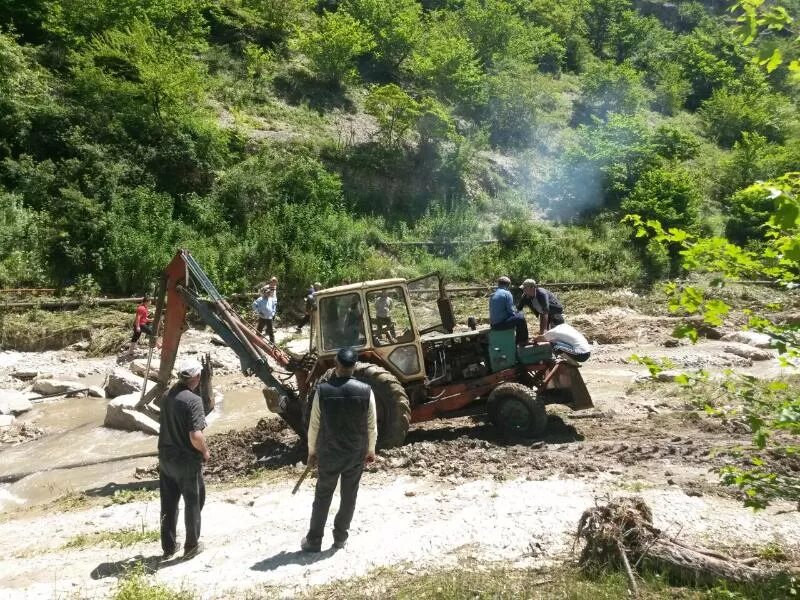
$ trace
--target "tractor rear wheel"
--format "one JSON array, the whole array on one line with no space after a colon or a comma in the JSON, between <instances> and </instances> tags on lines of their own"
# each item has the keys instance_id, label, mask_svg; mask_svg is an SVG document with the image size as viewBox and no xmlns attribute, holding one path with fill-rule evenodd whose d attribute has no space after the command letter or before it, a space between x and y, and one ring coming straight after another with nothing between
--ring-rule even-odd
<instances>
[{"instance_id":1,"label":"tractor rear wheel","mask_svg":"<svg viewBox=\"0 0 800 600\"><path fill-rule=\"evenodd\" d=\"M518 383L505 383L496 387L491 393L487 402L487 412L491 421L505 434L518 435L529 437L540 437L544 432L547 425L547 415L544 403L537 395L535 390Z\"/></svg>"},{"instance_id":2,"label":"tractor rear wheel","mask_svg":"<svg viewBox=\"0 0 800 600\"><path fill-rule=\"evenodd\" d=\"M387 370L371 363L358 362L354 367L353 377L370 385L375 397L378 434L377 443L378 448L390 448L399 446L403 444L409 428L411 411L408 397L404 388L393 374ZM319 379L324 382L334 376L335 369L330 369Z\"/></svg>"}]
</instances>

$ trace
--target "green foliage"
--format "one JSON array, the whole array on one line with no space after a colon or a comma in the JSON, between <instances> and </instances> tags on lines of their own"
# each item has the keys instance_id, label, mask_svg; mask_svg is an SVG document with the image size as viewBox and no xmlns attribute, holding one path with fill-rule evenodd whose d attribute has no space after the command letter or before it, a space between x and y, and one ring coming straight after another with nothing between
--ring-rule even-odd
<instances>
[{"instance_id":1,"label":"green foliage","mask_svg":"<svg viewBox=\"0 0 800 600\"><path fill-rule=\"evenodd\" d=\"M599 56L607 56L607 47L611 41L613 31L619 23L630 11L632 5L629 0L589 0L588 8L584 14L585 24L588 39L594 53Z\"/></svg>"},{"instance_id":2,"label":"green foliage","mask_svg":"<svg viewBox=\"0 0 800 600\"><path fill-rule=\"evenodd\" d=\"M390 2L379 0L346 0L340 4L339 10L345 11L361 23L374 41L372 52L377 62L388 72L396 72L411 53L420 36L422 8L416 0L397 0Z\"/></svg>"},{"instance_id":3,"label":"green foliage","mask_svg":"<svg viewBox=\"0 0 800 600\"><path fill-rule=\"evenodd\" d=\"M727 237L735 243L743 245L752 240L763 240L766 232L765 224L776 208L775 198L767 191L757 184L736 192L731 196L727 205L729 214L725 232Z\"/></svg>"},{"instance_id":4,"label":"green foliage","mask_svg":"<svg viewBox=\"0 0 800 600\"><path fill-rule=\"evenodd\" d=\"M143 566L137 565L129 570L119 581L110 600L194 600L196 596L190 592L184 590L176 591L162 584L154 584L149 581L150 577L146 573Z\"/></svg>"},{"instance_id":5,"label":"green foliage","mask_svg":"<svg viewBox=\"0 0 800 600\"><path fill-rule=\"evenodd\" d=\"M493 146L522 148L530 146L535 138L536 117L544 94L537 84L539 74L533 67L517 61L508 61L487 79L489 100L486 109L486 119L489 130L489 139Z\"/></svg>"},{"instance_id":6,"label":"green foliage","mask_svg":"<svg viewBox=\"0 0 800 600\"><path fill-rule=\"evenodd\" d=\"M365 110L377 119L384 143L390 145L402 142L405 135L412 127L420 113L419 104L398 86L393 84L378 86L371 89L365 102Z\"/></svg>"},{"instance_id":7,"label":"green foliage","mask_svg":"<svg viewBox=\"0 0 800 600\"><path fill-rule=\"evenodd\" d=\"M406 69L418 84L434 92L441 100L472 106L480 103L484 75L480 66L476 50L469 38L464 35L455 21L443 14L434 13L428 19L424 34L405 65Z\"/></svg>"},{"instance_id":8,"label":"green foliage","mask_svg":"<svg viewBox=\"0 0 800 600\"><path fill-rule=\"evenodd\" d=\"M763 136L769 141L782 141L786 133L787 116L792 110L784 98L776 94L771 94L763 90L738 92L725 88L717 90L704 102L699 111L707 131L707 135L725 147L732 147L741 137L744 132L752 132Z\"/></svg>"},{"instance_id":9,"label":"green foliage","mask_svg":"<svg viewBox=\"0 0 800 600\"><path fill-rule=\"evenodd\" d=\"M294 42L294 47L309 59L312 69L322 81L331 84L340 84L352 81L356 78L356 58L370 51L376 44L368 28L345 11L338 11L333 13L325 12L317 19L315 27L310 30L301 30Z\"/></svg>"},{"instance_id":10,"label":"green foliage","mask_svg":"<svg viewBox=\"0 0 800 600\"><path fill-rule=\"evenodd\" d=\"M0 191L0 287L31 286L42 285L46 280L46 273L41 260L40 249L37 242L40 238L40 216L22 206L21 199L11 194Z\"/></svg>"},{"instance_id":11,"label":"green foliage","mask_svg":"<svg viewBox=\"0 0 800 600\"><path fill-rule=\"evenodd\" d=\"M625 63L618 65L608 62L600 62L589 68L581 83L581 95L576 106L576 116L581 121L586 121L590 117L595 116L602 119L606 119L610 113L627 114L633 114L639 111L647 102L650 95L644 86L642 74L629 64Z\"/></svg>"},{"instance_id":12,"label":"green foliage","mask_svg":"<svg viewBox=\"0 0 800 600\"><path fill-rule=\"evenodd\" d=\"M699 213L700 196L696 186L687 172L679 167L659 167L645 172L637 182L630 195L621 203L621 210L626 213L638 214L647 219L655 219L668 227L695 228Z\"/></svg>"}]
</instances>

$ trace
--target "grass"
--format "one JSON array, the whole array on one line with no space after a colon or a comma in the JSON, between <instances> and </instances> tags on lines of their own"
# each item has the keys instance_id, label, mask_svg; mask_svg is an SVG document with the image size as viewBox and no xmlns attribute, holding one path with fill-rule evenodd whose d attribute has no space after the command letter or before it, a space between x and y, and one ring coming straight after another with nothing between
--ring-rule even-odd
<instances>
[{"instance_id":1,"label":"grass","mask_svg":"<svg viewBox=\"0 0 800 600\"><path fill-rule=\"evenodd\" d=\"M146 543L158 541L160 537L159 531L153 530L130 528L124 528L116 531L106 531L84 534L80 534L70 539L64 544L63 548L68 549L79 549L99 545L110 545L118 547L125 547L140 543Z\"/></svg>"},{"instance_id":2,"label":"grass","mask_svg":"<svg viewBox=\"0 0 800 600\"><path fill-rule=\"evenodd\" d=\"M535 600L617 600L630 597L624 575L617 573L603 573L590 577L573 568L566 567L548 571L517 569L501 566L472 566L421 574L385 568L375 570L366 576L309 588L300 598L333 600L377 598L399 600L515 599L520 598ZM711 588L696 588L671 585L657 574L646 574L639 584L641 600L671 599L692 600L763 600L790 597L795 585L791 578L785 577L757 585L744 586L720 584ZM246 597L252 600L275 597L275 590L265 589L263 595L253 589Z\"/></svg>"},{"instance_id":3,"label":"grass","mask_svg":"<svg viewBox=\"0 0 800 600\"><path fill-rule=\"evenodd\" d=\"M138 489L129 489L117 490L110 497L110 501L106 506L115 505L120 505L135 502L152 500L158 498L159 494L157 490L142 488Z\"/></svg>"},{"instance_id":4,"label":"grass","mask_svg":"<svg viewBox=\"0 0 800 600\"><path fill-rule=\"evenodd\" d=\"M143 566L139 565L132 569L118 582L117 587L111 596L111 600L193 600L197 597L189 590L174 590L162 584L156 584L149 582Z\"/></svg>"}]
</instances>

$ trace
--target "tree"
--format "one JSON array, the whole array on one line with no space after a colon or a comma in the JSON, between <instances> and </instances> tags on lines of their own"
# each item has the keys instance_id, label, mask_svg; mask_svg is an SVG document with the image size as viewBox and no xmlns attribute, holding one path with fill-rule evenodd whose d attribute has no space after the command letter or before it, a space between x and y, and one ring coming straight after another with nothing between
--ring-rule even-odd
<instances>
[{"instance_id":1,"label":"tree","mask_svg":"<svg viewBox=\"0 0 800 600\"><path fill-rule=\"evenodd\" d=\"M701 198L699 192L690 175L682 168L674 164L646 171L636 183L631 193L621 204L621 209L624 213L640 215L644 219L657 220L667 227L677 227L693 229L697 223Z\"/></svg>"},{"instance_id":2,"label":"tree","mask_svg":"<svg viewBox=\"0 0 800 600\"><path fill-rule=\"evenodd\" d=\"M340 4L339 10L345 11L360 22L375 42L373 53L378 63L390 72L395 72L410 54L420 35L422 27L421 19L422 9L417 0L396 0L389 2L382 0L346 0Z\"/></svg>"},{"instance_id":3,"label":"tree","mask_svg":"<svg viewBox=\"0 0 800 600\"><path fill-rule=\"evenodd\" d=\"M370 90L365 103L365 110L377 119L385 145L389 146L401 143L405 135L413 125L420 113L420 105L398 86L394 84L374 87Z\"/></svg>"},{"instance_id":4,"label":"tree","mask_svg":"<svg viewBox=\"0 0 800 600\"><path fill-rule=\"evenodd\" d=\"M473 106L482 103L481 92L484 76L477 57L477 53L471 42L459 29L453 19L441 14L434 14L429 18L425 34L404 67L419 84L433 91L442 99L450 102Z\"/></svg>"},{"instance_id":5,"label":"tree","mask_svg":"<svg viewBox=\"0 0 800 600\"><path fill-rule=\"evenodd\" d=\"M602 57L606 56L606 47L611 41L612 31L626 13L630 12L632 7L630 0L589 0L588 7L584 12L584 16L588 39L594 53L598 56Z\"/></svg>"},{"instance_id":6,"label":"tree","mask_svg":"<svg viewBox=\"0 0 800 600\"><path fill-rule=\"evenodd\" d=\"M643 75L630 65L626 63L616 65L610 62L600 62L591 67L582 79L580 97L576 103L576 116L578 120L585 122L592 116L604 119L611 113L628 114L634 114L644 106L649 98L649 94L643 84Z\"/></svg>"},{"instance_id":7,"label":"tree","mask_svg":"<svg viewBox=\"0 0 800 600\"><path fill-rule=\"evenodd\" d=\"M316 22L315 26L310 30L301 30L294 42L294 47L308 58L312 68L323 82L338 85L355 79L356 75L355 62L356 58L370 51L375 46L375 41L367 28L347 12L339 11L332 13L326 11Z\"/></svg>"}]
</instances>

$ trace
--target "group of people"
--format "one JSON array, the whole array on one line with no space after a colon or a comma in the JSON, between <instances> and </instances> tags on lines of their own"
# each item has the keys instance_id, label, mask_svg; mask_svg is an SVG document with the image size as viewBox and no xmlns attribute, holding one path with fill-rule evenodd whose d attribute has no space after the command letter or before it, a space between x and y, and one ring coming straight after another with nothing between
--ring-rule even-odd
<instances>
[{"instance_id":1,"label":"group of people","mask_svg":"<svg viewBox=\"0 0 800 600\"><path fill-rule=\"evenodd\" d=\"M498 280L496 289L489 299L490 328L494 330L515 330L515 339L518 346L523 346L535 343L550 343L555 352L578 362L584 362L590 357L591 347L586 338L577 330L565 322L563 305L551 291L538 285L534 279L527 279L520 285L521 295L516 305L510 290L511 280L506 276L500 276ZM539 318L539 334L531 338L523 311L526 306Z\"/></svg>"}]
</instances>

